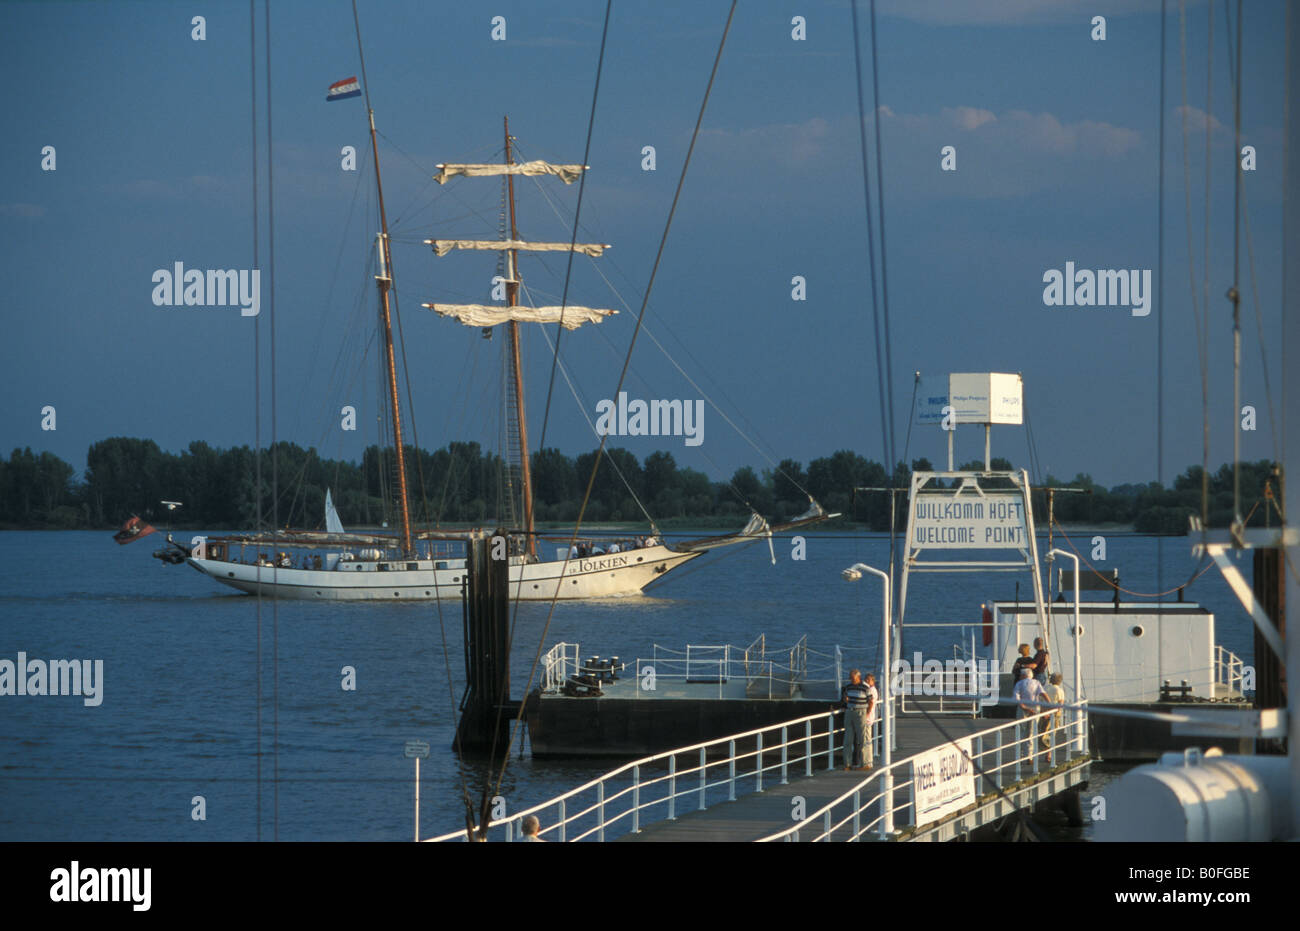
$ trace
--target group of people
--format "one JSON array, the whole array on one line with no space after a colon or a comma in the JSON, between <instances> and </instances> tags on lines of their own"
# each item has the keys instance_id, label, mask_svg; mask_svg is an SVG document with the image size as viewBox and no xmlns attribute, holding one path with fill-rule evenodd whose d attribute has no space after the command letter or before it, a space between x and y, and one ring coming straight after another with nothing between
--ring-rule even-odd
<instances>
[{"instance_id":1,"label":"group of people","mask_svg":"<svg viewBox=\"0 0 1300 931\"><path fill-rule=\"evenodd\" d=\"M1012 674L1015 681L1013 697L1017 704L1017 718L1031 718L1031 737L1036 721L1041 746L1046 750L1051 748L1051 731L1061 725L1062 711L1041 708L1044 703L1063 705L1065 701L1065 692L1061 685L1062 675L1050 671L1051 658L1042 638L1036 638L1033 643L1033 656L1029 644L1019 644L1019 655L1013 663Z\"/></svg>"},{"instance_id":2,"label":"group of people","mask_svg":"<svg viewBox=\"0 0 1300 931\"><path fill-rule=\"evenodd\" d=\"M842 687L840 701L834 708L844 710L845 729L843 747L843 770L872 770L874 762L873 729L879 696L875 686L875 677L870 672L864 677L857 668L850 670L850 681Z\"/></svg>"},{"instance_id":3,"label":"group of people","mask_svg":"<svg viewBox=\"0 0 1300 931\"><path fill-rule=\"evenodd\" d=\"M596 542L583 541L571 545L569 554L570 558L586 558L623 552L657 545L659 542L656 536L641 536L632 539L612 541L606 545Z\"/></svg>"},{"instance_id":4,"label":"group of people","mask_svg":"<svg viewBox=\"0 0 1300 931\"><path fill-rule=\"evenodd\" d=\"M318 554L303 554L297 566L289 552L277 552L274 562L266 553L259 553L257 564L264 567L291 569L289 568L313 569L318 570L322 568L322 557Z\"/></svg>"}]
</instances>

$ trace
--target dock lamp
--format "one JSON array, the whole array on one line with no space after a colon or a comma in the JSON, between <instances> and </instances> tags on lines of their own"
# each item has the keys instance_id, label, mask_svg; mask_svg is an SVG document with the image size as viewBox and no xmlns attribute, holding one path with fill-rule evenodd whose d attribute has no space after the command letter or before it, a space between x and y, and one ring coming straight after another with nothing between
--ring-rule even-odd
<instances>
[{"instance_id":1,"label":"dock lamp","mask_svg":"<svg viewBox=\"0 0 1300 931\"><path fill-rule=\"evenodd\" d=\"M1073 682L1074 692L1073 701L1078 702L1081 697L1081 660L1079 652L1080 647L1079 638L1081 633L1079 577L1080 563L1079 557L1075 554L1064 551L1058 548L1053 548L1047 554L1049 561L1058 555L1073 561L1074 565L1073 579L1074 583L1074 615L1073 632L1074 654L1074 671Z\"/></svg>"},{"instance_id":2,"label":"dock lamp","mask_svg":"<svg viewBox=\"0 0 1300 931\"><path fill-rule=\"evenodd\" d=\"M1080 609L1080 560L1078 555L1064 551L1058 548L1052 548L1047 555L1049 562L1059 555L1072 561L1074 565L1073 580L1074 587L1073 600L1074 619L1073 626L1074 667L1073 674L1073 702L1078 703L1081 699L1081 666L1080 643L1081 628ZM1078 725L1075 732L1082 737L1082 727ZM1049 617L1051 609L1049 605Z\"/></svg>"},{"instance_id":3,"label":"dock lamp","mask_svg":"<svg viewBox=\"0 0 1300 931\"><path fill-rule=\"evenodd\" d=\"M892 745L893 740L890 655L891 603L891 587L889 575L881 570L859 563L842 571L845 581L854 582L861 580L865 572L879 577L883 584L881 644L885 667L881 679L883 758L882 798L884 807L881 833L884 837L894 832L893 801Z\"/></svg>"},{"instance_id":4,"label":"dock lamp","mask_svg":"<svg viewBox=\"0 0 1300 931\"><path fill-rule=\"evenodd\" d=\"M415 841L419 842L420 823L419 818L420 759L429 757L430 747L427 742L419 740L408 740L405 745L405 757L414 760L415 768L415 793L414 797Z\"/></svg>"}]
</instances>

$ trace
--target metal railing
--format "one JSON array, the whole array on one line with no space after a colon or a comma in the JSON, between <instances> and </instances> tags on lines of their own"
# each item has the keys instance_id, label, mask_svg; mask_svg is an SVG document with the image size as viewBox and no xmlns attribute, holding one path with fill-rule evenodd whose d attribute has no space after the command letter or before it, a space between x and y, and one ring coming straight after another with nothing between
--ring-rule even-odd
<instances>
[{"instance_id":1,"label":"metal railing","mask_svg":"<svg viewBox=\"0 0 1300 931\"><path fill-rule=\"evenodd\" d=\"M921 713L921 707L926 711L941 713L956 713L972 717L978 716L982 701L986 700L987 692L981 690L981 674L977 668L947 668L937 671L912 670L898 674L892 684L900 700L899 711L906 714ZM997 698L997 682L995 678L991 698ZM954 663L971 663L979 661L955 659ZM936 675L939 680L937 689L934 680ZM909 697L913 702L909 708Z\"/></svg>"},{"instance_id":2,"label":"metal railing","mask_svg":"<svg viewBox=\"0 0 1300 931\"><path fill-rule=\"evenodd\" d=\"M543 693L559 693L570 677L578 675L580 662L579 657L579 644L560 642L555 645L543 656L542 667L543 671L541 689Z\"/></svg>"},{"instance_id":3,"label":"metal railing","mask_svg":"<svg viewBox=\"0 0 1300 931\"><path fill-rule=\"evenodd\" d=\"M1088 757L1086 717L1086 701L1073 707L1007 722L958 739L970 740L977 802L986 800L1014 784L1065 763ZM877 769L845 793L786 828L760 838L758 842L801 841L801 833L815 830L809 841L857 841L872 833L883 839L887 805L896 831L923 826L914 824L916 790L910 757ZM887 771L893 772L893 790L891 799L885 799L884 778Z\"/></svg>"},{"instance_id":4,"label":"metal railing","mask_svg":"<svg viewBox=\"0 0 1300 931\"><path fill-rule=\"evenodd\" d=\"M837 654L821 654L808 648L806 635L791 647L772 651L767 650L764 636L760 635L748 648L730 645L687 645L685 650L675 650L655 644L650 658L639 657L631 664L637 696L643 691L657 691L662 683L677 681L684 685L717 684L719 697L723 696L726 683L736 680L743 683L749 697L789 698L805 683L838 684ZM604 672L603 668L588 671L583 664L579 644L563 642L554 645L542 658L541 691L546 694L559 694L571 678L590 672ZM820 660L811 670L816 678L809 678L811 656Z\"/></svg>"},{"instance_id":5,"label":"metal railing","mask_svg":"<svg viewBox=\"0 0 1300 931\"><path fill-rule=\"evenodd\" d=\"M1238 694L1243 694L1244 674L1245 665L1244 661L1231 651L1222 646L1216 644L1215 653L1215 674L1214 683Z\"/></svg>"},{"instance_id":6,"label":"metal railing","mask_svg":"<svg viewBox=\"0 0 1300 931\"><path fill-rule=\"evenodd\" d=\"M508 843L521 836L521 821L531 814L541 821L540 837L553 841L606 840L608 833L638 832L645 823L662 818L675 821L679 812L702 810L719 801L733 801L746 791L762 792L766 780L786 784L792 775L812 776L816 768L833 769L842 746L842 712L825 712L644 757L621 766L566 793L489 823L488 829L501 828ZM467 840L465 829L425 839L430 842ZM878 723L872 740L878 740Z\"/></svg>"},{"instance_id":7,"label":"metal railing","mask_svg":"<svg viewBox=\"0 0 1300 931\"><path fill-rule=\"evenodd\" d=\"M813 670L825 678L809 679L809 655L822 656L808 649L805 635L793 647L768 651L764 638L760 636L750 647L688 645L683 652L655 644L651 659L637 658L635 667L638 671L637 692L643 691L642 673L650 666L654 671L654 690L658 691L663 681L680 681L684 684L717 684L720 697L725 683L735 680L743 682L749 697L789 698L801 686L809 682L833 682L833 669L828 654L823 665Z\"/></svg>"}]
</instances>

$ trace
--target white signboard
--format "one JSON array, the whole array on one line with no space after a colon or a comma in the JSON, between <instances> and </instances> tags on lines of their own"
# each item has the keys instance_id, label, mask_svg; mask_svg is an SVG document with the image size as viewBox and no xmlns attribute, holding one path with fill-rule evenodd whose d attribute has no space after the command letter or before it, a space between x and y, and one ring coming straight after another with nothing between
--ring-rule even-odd
<instances>
[{"instance_id":1,"label":"white signboard","mask_svg":"<svg viewBox=\"0 0 1300 931\"><path fill-rule=\"evenodd\" d=\"M945 418L944 409L951 406L952 424L1021 424L1023 420L1023 389L1021 377L1017 374L993 373L954 373L940 376L923 376L918 387L917 406L917 422L923 424L942 424Z\"/></svg>"},{"instance_id":2,"label":"white signboard","mask_svg":"<svg viewBox=\"0 0 1300 931\"><path fill-rule=\"evenodd\" d=\"M944 817L975 802L975 787L973 769L971 762L971 738L963 738L917 755L913 758L912 769L915 792L916 825L921 826Z\"/></svg>"},{"instance_id":3,"label":"white signboard","mask_svg":"<svg viewBox=\"0 0 1300 931\"><path fill-rule=\"evenodd\" d=\"M913 503L911 547L916 550L925 549L1023 549L1028 546L1024 501L1019 493L987 493L980 495L968 491L960 494L916 494Z\"/></svg>"}]
</instances>

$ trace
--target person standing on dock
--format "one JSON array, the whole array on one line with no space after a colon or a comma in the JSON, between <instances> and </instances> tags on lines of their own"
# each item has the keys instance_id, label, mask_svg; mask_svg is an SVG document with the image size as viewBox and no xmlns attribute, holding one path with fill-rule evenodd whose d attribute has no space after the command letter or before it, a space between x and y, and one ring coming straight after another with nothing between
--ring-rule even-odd
<instances>
[{"instance_id":1,"label":"person standing on dock","mask_svg":"<svg viewBox=\"0 0 1300 931\"><path fill-rule=\"evenodd\" d=\"M1062 677L1060 673L1052 673L1046 691L1048 700L1061 707L1065 702L1065 692L1062 686ZM1059 731L1062 723L1062 711L1058 709L1049 713L1048 721L1053 731ZM1045 734L1046 745L1050 746L1050 742Z\"/></svg>"},{"instance_id":2,"label":"person standing on dock","mask_svg":"<svg viewBox=\"0 0 1300 931\"><path fill-rule=\"evenodd\" d=\"M1013 686L1018 685L1022 677L1024 669L1028 668L1032 673L1035 668L1035 664L1034 659L1030 657L1030 648L1029 644L1020 644L1018 648L1019 655L1015 660L1011 672L1013 680Z\"/></svg>"},{"instance_id":3,"label":"person standing on dock","mask_svg":"<svg viewBox=\"0 0 1300 931\"><path fill-rule=\"evenodd\" d=\"M545 842L539 837L540 825L540 820L534 815L528 815L523 819L521 827L521 842Z\"/></svg>"},{"instance_id":4,"label":"person standing on dock","mask_svg":"<svg viewBox=\"0 0 1300 931\"><path fill-rule=\"evenodd\" d=\"M1017 711L1017 718L1030 720L1029 740L1033 740L1034 732L1034 721L1042 712L1036 704L1047 702L1048 698L1043 686L1033 676L1032 664L1027 664L1020 672L1021 677L1014 688L1013 695L1018 704ZM1047 718L1042 720L1042 739L1047 740Z\"/></svg>"},{"instance_id":5,"label":"person standing on dock","mask_svg":"<svg viewBox=\"0 0 1300 931\"><path fill-rule=\"evenodd\" d=\"M875 706L878 696L874 684L874 676L869 674L864 682L860 670L855 668L850 671L850 681L843 686L840 703L835 708L844 710L844 736L843 751L844 769L872 769L874 757L871 735Z\"/></svg>"},{"instance_id":6,"label":"person standing on dock","mask_svg":"<svg viewBox=\"0 0 1300 931\"><path fill-rule=\"evenodd\" d=\"M1034 677L1041 685L1047 686L1049 679L1050 651L1046 650L1043 638L1035 638L1034 643L1035 654L1033 658L1034 668Z\"/></svg>"}]
</instances>

